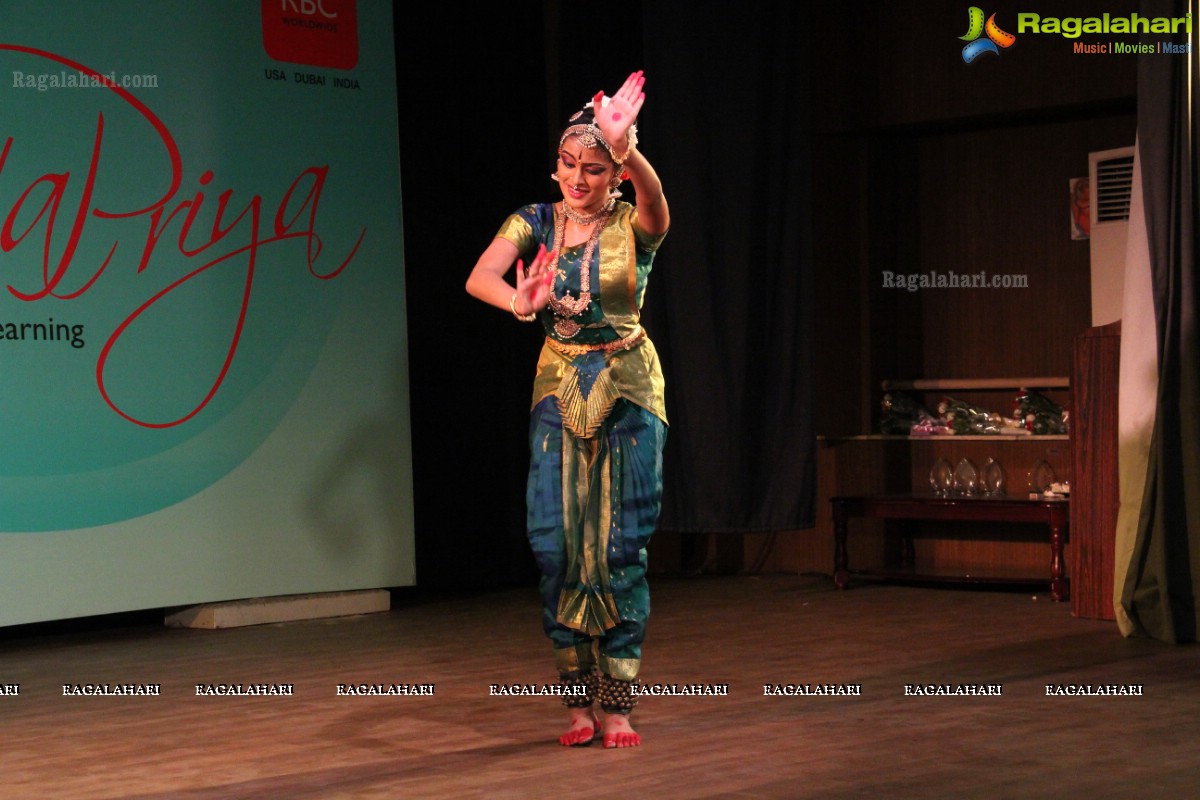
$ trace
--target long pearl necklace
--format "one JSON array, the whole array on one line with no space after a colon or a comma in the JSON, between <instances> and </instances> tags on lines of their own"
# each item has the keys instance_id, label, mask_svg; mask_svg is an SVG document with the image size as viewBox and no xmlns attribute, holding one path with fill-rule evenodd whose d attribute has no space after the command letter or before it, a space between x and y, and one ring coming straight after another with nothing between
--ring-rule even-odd
<instances>
[{"instance_id":1,"label":"long pearl necklace","mask_svg":"<svg viewBox=\"0 0 1200 800\"><path fill-rule=\"evenodd\" d=\"M555 226L554 250L555 254L551 269L557 276L559 260L565 236L565 225L568 217L579 225L594 224L593 228L585 246L583 257L580 267L580 294L573 298L564 286L561 297L552 292L548 303L557 318L554 325L555 331L564 338L572 338L582 327L569 317L577 315L587 310L592 300L590 275L592 259L596 249L600 233L612 212L613 203L608 203L593 215L582 215L567 206L564 199Z\"/></svg>"}]
</instances>

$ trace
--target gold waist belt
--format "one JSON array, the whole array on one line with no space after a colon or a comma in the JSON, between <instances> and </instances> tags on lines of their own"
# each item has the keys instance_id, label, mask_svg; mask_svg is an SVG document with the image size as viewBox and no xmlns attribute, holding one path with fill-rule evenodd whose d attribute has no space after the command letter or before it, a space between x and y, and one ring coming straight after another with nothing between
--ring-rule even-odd
<instances>
[{"instance_id":1,"label":"gold waist belt","mask_svg":"<svg viewBox=\"0 0 1200 800\"><path fill-rule=\"evenodd\" d=\"M619 350L628 350L638 345L645 337L645 330L638 326L633 333L628 336L609 342L593 344L572 344L560 342L550 337L546 337L546 344L560 354L571 357L597 351L609 353Z\"/></svg>"}]
</instances>

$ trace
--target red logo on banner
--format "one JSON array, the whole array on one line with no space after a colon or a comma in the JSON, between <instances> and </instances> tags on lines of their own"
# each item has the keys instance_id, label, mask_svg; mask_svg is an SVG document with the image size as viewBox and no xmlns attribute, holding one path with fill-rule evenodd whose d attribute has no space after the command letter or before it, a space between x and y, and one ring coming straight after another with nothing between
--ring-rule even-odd
<instances>
[{"instance_id":1,"label":"red logo on banner","mask_svg":"<svg viewBox=\"0 0 1200 800\"><path fill-rule=\"evenodd\" d=\"M261 0L264 49L272 59L292 63L346 70L354 68L358 62L358 45L356 0Z\"/></svg>"}]
</instances>

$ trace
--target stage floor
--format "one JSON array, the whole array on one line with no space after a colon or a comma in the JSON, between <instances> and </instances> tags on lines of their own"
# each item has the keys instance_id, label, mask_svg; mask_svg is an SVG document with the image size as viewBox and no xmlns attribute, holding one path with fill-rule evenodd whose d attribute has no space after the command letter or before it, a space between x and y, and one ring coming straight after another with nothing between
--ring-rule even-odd
<instances>
[{"instance_id":1,"label":"stage floor","mask_svg":"<svg viewBox=\"0 0 1200 800\"><path fill-rule=\"evenodd\" d=\"M0 685L19 684L19 695L1 695L0 795L12 798L272 798L558 798L576 796L675 798L1106 798L1194 796L1200 775L1200 650L1119 637L1113 624L1072 618L1068 603L1051 603L1047 594L863 585L838 593L824 576L660 579L651 583L654 606L642 671L643 681L698 693L644 697L633 719L646 744L634 750L564 749L554 742L566 716L555 697L491 695L491 685L541 685L554 679L534 589L418 603L386 614L222 631L170 630L152 625L0 642ZM424 687L433 694L338 695L338 684ZM160 695L82 696L88 685L160 685ZM292 695L215 696L219 684L292 688Z\"/></svg>"}]
</instances>

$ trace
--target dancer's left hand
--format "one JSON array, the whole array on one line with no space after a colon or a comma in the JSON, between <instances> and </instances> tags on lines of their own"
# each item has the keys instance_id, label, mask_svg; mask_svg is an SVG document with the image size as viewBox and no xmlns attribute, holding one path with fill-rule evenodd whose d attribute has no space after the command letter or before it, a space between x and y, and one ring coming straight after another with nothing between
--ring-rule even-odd
<instances>
[{"instance_id":1,"label":"dancer's left hand","mask_svg":"<svg viewBox=\"0 0 1200 800\"><path fill-rule=\"evenodd\" d=\"M645 94L643 90L645 79L641 70L631 74L614 96L604 103L604 95L601 91L593 98L595 123L602 131L606 139L613 147L618 157L624 157L629 128L633 125L645 101Z\"/></svg>"}]
</instances>

